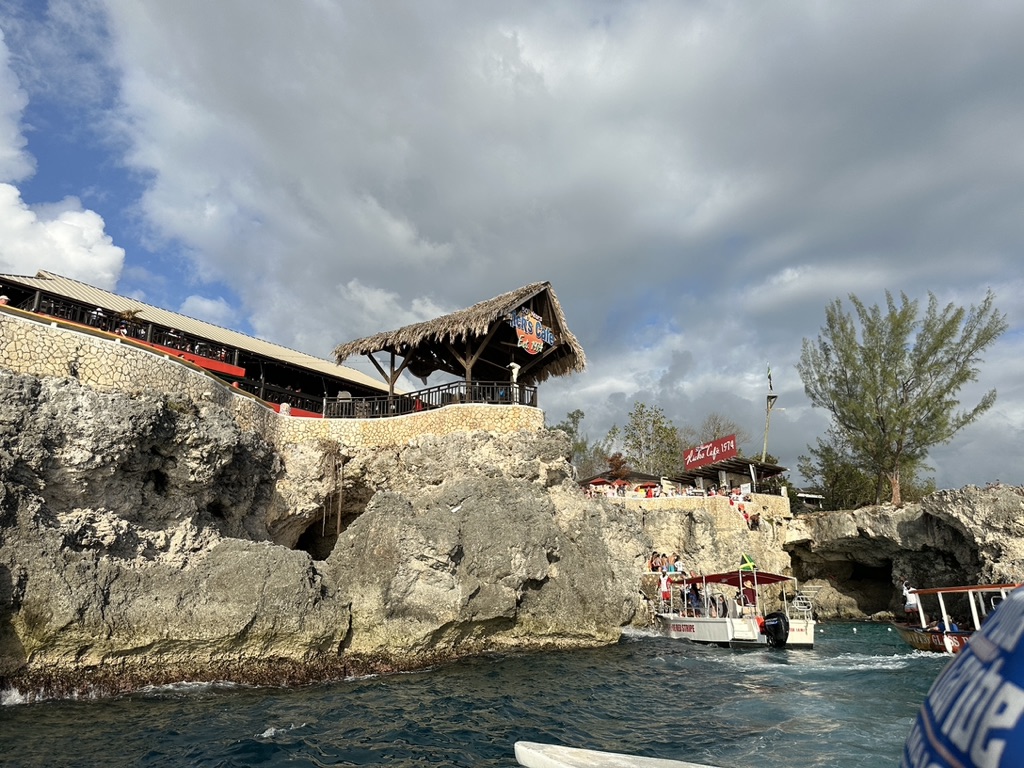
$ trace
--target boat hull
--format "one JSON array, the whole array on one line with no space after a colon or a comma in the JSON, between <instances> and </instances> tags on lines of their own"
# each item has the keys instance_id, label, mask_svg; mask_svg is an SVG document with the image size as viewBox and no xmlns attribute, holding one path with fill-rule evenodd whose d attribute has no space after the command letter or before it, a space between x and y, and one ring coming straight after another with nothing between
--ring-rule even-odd
<instances>
[{"instance_id":1,"label":"boat hull","mask_svg":"<svg viewBox=\"0 0 1024 768\"><path fill-rule=\"evenodd\" d=\"M957 654L966 646L971 634L970 632L943 632L910 626L899 623L892 624L905 642L916 650L946 654Z\"/></svg>"},{"instance_id":2,"label":"boat hull","mask_svg":"<svg viewBox=\"0 0 1024 768\"><path fill-rule=\"evenodd\" d=\"M757 618L753 616L735 617L690 617L673 614L658 614L658 623L663 634L672 639L684 639L696 643L736 648L749 647L760 647L768 645L767 637L761 633ZM785 647L814 648L814 619L789 619L789 634Z\"/></svg>"}]
</instances>

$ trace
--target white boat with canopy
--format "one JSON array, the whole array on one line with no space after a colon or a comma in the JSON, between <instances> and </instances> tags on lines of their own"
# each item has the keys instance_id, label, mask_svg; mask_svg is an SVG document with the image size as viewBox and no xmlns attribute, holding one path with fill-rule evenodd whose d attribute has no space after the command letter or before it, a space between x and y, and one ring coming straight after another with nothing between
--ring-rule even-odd
<instances>
[{"instance_id":1,"label":"white boat with canopy","mask_svg":"<svg viewBox=\"0 0 1024 768\"><path fill-rule=\"evenodd\" d=\"M673 573L667 595L659 589L659 604L656 620L662 631L670 638L734 648L768 646L779 647L813 648L815 624L812 599L798 590L797 580L793 577L751 568L749 562L735 570L698 576ZM779 609L765 614L762 607L768 604L777 604ZM780 591L770 596L766 590L775 587Z\"/></svg>"}]
</instances>

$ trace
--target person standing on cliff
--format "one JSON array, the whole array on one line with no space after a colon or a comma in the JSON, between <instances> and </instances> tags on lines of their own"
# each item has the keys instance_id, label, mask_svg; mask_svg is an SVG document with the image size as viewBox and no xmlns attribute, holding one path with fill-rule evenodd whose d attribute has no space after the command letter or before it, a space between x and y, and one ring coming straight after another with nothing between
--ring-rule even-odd
<instances>
[{"instance_id":1,"label":"person standing on cliff","mask_svg":"<svg viewBox=\"0 0 1024 768\"><path fill-rule=\"evenodd\" d=\"M915 624L919 614L919 600L917 596L914 592L914 588L910 585L908 581L904 581L902 587L904 599L904 603L905 621L909 624Z\"/></svg>"}]
</instances>

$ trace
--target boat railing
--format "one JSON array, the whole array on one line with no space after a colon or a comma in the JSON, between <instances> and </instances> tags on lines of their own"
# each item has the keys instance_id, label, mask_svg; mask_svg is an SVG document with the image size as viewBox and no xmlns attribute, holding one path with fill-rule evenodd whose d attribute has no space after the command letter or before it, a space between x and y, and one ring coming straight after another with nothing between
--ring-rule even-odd
<instances>
[{"instance_id":1,"label":"boat railing","mask_svg":"<svg viewBox=\"0 0 1024 768\"><path fill-rule=\"evenodd\" d=\"M963 629L962 623L970 619L966 631L977 631L988 617L1007 596L1021 584L1012 583L971 586L958 586L912 590L909 592L916 598L916 606L921 629L949 633L949 628L955 624ZM938 616L931 623L921 599L924 595L937 598L938 606ZM961 621L955 621L954 610Z\"/></svg>"},{"instance_id":2,"label":"boat railing","mask_svg":"<svg viewBox=\"0 0 1024 768\"><path fill-rule=\"evenodd\" d=\"M815 599L823 587L819 585L804 585L796 594L792 599L790 606L793 617L808 620L812 619Z\"/></svg>"}]
</instances>

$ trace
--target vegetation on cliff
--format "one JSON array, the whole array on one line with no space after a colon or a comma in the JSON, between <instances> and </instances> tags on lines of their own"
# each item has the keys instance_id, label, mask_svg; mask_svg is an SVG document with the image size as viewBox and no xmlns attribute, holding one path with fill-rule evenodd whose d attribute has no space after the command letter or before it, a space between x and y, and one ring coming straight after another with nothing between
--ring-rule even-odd
<instances>
[{"instance_id":1,"label":"vegetation on cliff","mask_svg":"<svg viewBox=\"0 0 1024 768\"><path fill-rule=\"evenodd\" d=\"M887 480L894 506L902 503L901 477L921 468L931 447L946 442L993 405L997 393L991 389L971 408L959 410L958 392L968 383L977 380L980 355L1007 329L1006 317L995 308L991 291L980 306L967 309L950 304L940 310L935 296L931 294L923 317L918 317L918 302L902 294L899 307L887 291L885 312L878 305L868 307L851 293L857 323L838 298L826 308L826 323L816 342L804 338L799 370L810 403L830 412L835 439L830 448L846 456L850 465L874 477L878 490ZM827 448L819 440L819 455Z\"/></svg>"}]
</instances>

